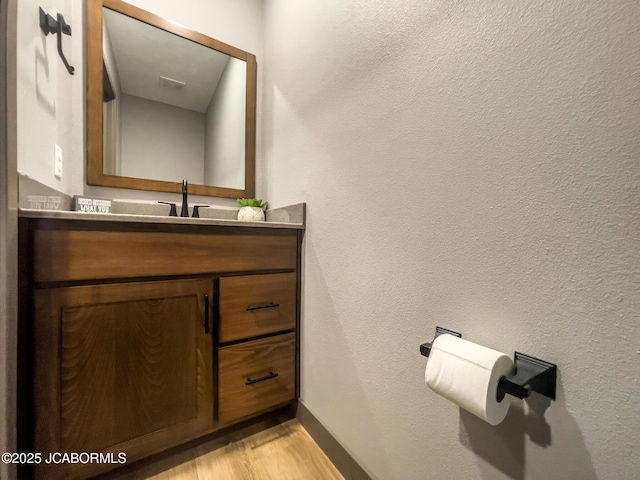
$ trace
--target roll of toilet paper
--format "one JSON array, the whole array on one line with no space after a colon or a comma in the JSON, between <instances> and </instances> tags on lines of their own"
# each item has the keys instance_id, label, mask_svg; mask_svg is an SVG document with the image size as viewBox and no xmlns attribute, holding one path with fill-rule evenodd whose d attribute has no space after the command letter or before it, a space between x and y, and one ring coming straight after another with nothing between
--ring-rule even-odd
<instances>
[{"instance_id":1,"label":"roll of toilet paper","mask_svg":"<svg viewBox=\"0 0 640 480\"><path fill-rule=\"evenodd\" d=\"M503 353L448 334L442 334L434 340L428 360L425 375L426 382L431 390L456 404L492 425L497 425L505 418L510 404L509 395L505 396L503 400L498 402L496 397L497 387L499 380L510 373L513 367L513 362L511 358Z\"/></svg>"}]
</instances>

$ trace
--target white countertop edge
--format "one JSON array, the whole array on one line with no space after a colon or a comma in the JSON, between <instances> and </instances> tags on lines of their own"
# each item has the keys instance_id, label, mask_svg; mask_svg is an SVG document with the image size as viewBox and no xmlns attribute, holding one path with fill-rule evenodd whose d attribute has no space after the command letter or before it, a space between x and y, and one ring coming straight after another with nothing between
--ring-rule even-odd
<instances>
[{"instance_id":1,"label":"white countertop edge","mask_svg":"<svg viewBox=\"0 0 640 480\"><path fill-rule=\"evenodd\" d=\"M20 208L18 212L18 216L24 218L58 219L73 220L107 221L167 224L229 226L243 227L305 229L304 225L300 223L265 222L250 222L227 219L199 218L183 217L168 217L148 215L116 214L104 214L57 210L45 210Z\"/></svg>"}]
</instances>

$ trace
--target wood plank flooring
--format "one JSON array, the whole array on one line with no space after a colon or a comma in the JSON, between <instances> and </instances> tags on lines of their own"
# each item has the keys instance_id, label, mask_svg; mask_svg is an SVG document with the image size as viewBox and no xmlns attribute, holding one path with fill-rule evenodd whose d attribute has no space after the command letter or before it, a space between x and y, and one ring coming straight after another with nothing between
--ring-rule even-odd
<instances>
[{"instance_id":1,"label":"wood plank flooring","mask_svg":"<svg viewBox=\"0 0 640 480\"><path fill-rule=\"evenodd\" d=\"M296 419L293 419L225 445L207 443L180 454L181 463L177 464L174 459L173 467L158 473L158 465L150 467L155 471L152 475L149 468L143 469L133 474L125 475L128 480L295 480L344 480L339 472Z\"/></svg>"}]
</instances>

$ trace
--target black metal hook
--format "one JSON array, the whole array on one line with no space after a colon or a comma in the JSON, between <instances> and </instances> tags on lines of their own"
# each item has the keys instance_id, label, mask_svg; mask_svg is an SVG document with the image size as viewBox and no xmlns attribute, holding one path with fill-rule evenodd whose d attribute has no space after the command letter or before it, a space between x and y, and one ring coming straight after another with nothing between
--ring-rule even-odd
<instances>
[{"instance_id":1,"label":"black metal hook","mask_svg":"<svg viewBox=\"0 0 640 480\"><path fill-rule=\"evenodd\" d=\"M58 35L57 42L57 46L58 52L69 74L74 75L75 68L69 64L62 50L62 36L63 34L71 36L71 27L66 23L62 14L58 13L57 16L57 20L50 15L45 13L43 9L39 6L40 26L46 37L49 33Z\"/></svg>"},{"instance_id":2,"label":"black metal hook","mask_svg":"<svg viewBox=\"0 0 640 480\"><path fill-rule=\"evenodd\" d=\"M513 372L509 375L500 379L497 388L496 397L498 401L502 400L506 394L522 399L527 398L532 391L536 392L553 400L556 400L556 391L557 369L556 365L519 352L515 352L514 357L514 367ZM436 326L436 334L434 339L443 334L450 334L462 338L462 334ZM423 356L429 357L433 342L420 345L420 351Z\"/></svg>"}]
</instances>

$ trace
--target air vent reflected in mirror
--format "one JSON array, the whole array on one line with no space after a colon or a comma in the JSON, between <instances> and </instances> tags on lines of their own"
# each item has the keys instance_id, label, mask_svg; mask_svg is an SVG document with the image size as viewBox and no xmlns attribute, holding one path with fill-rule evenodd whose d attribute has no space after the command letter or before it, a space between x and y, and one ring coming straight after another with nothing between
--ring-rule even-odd
<instances>
[{"instance_id":1,"label":"air vent reflected in mirror","mask_svg":"<svg viewBox=\"0 0 640 480\"><path fill-rule=\"evenodd\" d=\"M178 80L172 79L168 77L162 76L160 76L160 85L164 87L170 88L175 90L179 90L185 87L186 83Z\"/></svg>"}]
</instances>

